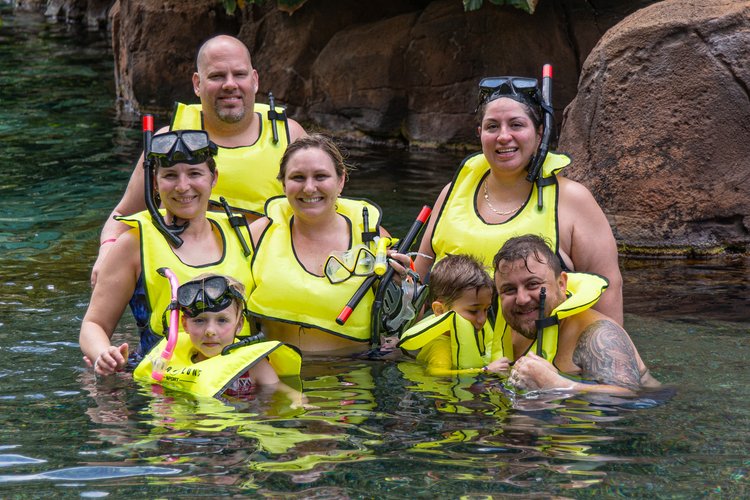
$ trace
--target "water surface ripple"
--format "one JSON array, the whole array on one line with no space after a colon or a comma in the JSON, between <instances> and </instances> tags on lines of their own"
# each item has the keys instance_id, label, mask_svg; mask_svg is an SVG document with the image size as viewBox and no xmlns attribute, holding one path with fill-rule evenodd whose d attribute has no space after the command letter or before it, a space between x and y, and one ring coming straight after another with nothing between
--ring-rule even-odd
<instances>
[{"instance_id":1,"label":"water surface ripple","mask_svg":"<svg viewBox=\"0 0 750 500\"><path fill-rule=\"evenodd\" d=\"M292 410L282 395L261 392L255 400L226 404L138 386L125 374L100 382L83 366L77 343L78 329L89 298L88 277L97 249L98 230L122 192L140 147L140 131L115 120L112 54L105 35L48 24L39 15L14 14L6 4L0 5L0 285L0 491L7 498L69 497L158 498L233 496L403 498L555 497L560 498L739 498L748 496L749 360L748 259L697 261L623 260L627 328L656 376L668 384L667 389L632 400L564 394L517 395L495 378L429 379L415 364L320 360L305 365L301 382L315 410ZM371 197L385 209L385 226L401 235L424 203L431 203L460 161L458 154L351 147L350 159L358 165L345 194ZM133 320L124 317L114 340L134 339Z\"/></svg>"}]
</instances>

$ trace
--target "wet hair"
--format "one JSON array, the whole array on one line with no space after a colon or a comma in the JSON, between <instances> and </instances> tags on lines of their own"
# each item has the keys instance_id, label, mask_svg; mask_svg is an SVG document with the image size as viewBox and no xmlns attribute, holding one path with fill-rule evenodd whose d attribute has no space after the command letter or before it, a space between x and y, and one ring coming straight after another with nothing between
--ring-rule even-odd
<instances>
[{"instance_id":1,"label":"wet hair","mask_svg":"<svg viewBox=\"0 0 750 500\"><path fill-rule=\"evenodd\" d=\"M319 149L328 155L332 161L338 178L348 179L348 173L351 168L345 161L344 156L336 144L327 136L320 134L311 134L311 135L300 138L289 144L280 161L280 167L277 179L283 183L285 176L288 163L293 155L299 151L307 149Z\"/></svg>"},{"instance_id":2,"label":"wet hair","mask_svg":"<svg viewBox=\"0 0 750 500\"><path fill-rule=\"evenodd\" d=\"M473 256L462 254L451 255L449 254L434 265L430 273L429 289L430 293L430 302L437 300L449 308L468 290L478 290L482 288L488 288L494 292L494 283L481 262Z\"/></svg>"},{"instance_id":3,"label":"wet hair","mask_svg":"<svg viewBox=\"0 0 750 500\"><path fill-rule=\"evenodd\" d=\"M492 102L500 98L506 98L511 99L521 104L525 113L532 122L536 130L543 125L543 113L540 105L532 103L523 97L508 94L510 95L501 95L496 98L480 103L476 112L476 121L480 126L485 116L487 106Z\"/></svg>"},{"instance_id":4,"label":"wet hair","mask_svg":"<svg viewBox=\"0 0 750 500\"><path fill-rule=\"evenodd\" d=\"M510 263L522 260L527 270L529 270L528 263L528 259L533 256L536 261L547 265L553 270L555 277L559 277L562 271L561 263L559 259L551 249L551 241L538 235L529 234L521 236L513 237L507 240L494 257L493 262L493 267L496 273L502 261Z\"/></svg>"}]
</instances>

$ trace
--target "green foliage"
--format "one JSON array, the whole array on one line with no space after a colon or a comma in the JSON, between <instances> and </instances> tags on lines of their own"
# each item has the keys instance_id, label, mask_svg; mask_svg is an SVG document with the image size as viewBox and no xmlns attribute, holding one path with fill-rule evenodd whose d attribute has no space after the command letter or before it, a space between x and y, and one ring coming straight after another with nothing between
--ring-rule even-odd
<instances>
[{"instance_id":1,"label":"green foliage","mask_svg":"<svg viewBox=\"0 0 750 500\"><path fill-rule=\"evenodd\" d=\"M233 15L238 7L241 11L249 4L261 4L265 0L221 0L228 14ZM287 12L290 14L300 8L307 0L277 0L277 7L282 11Z\"/></svg>"},{"instance_id":2,"label":"green foliage","mask_svg":"<svg viewBox=\"0 0 750 500\"><path fill-rule=\"evenodd\" d=\"M537 5L539 0L489 0L492 4L499 5L508 5L525 11L531 14L533 14ZM463 3L465 11L471 11L478 10L482 5L484 0L463 0Z\"/></svg>"}]
</instances>

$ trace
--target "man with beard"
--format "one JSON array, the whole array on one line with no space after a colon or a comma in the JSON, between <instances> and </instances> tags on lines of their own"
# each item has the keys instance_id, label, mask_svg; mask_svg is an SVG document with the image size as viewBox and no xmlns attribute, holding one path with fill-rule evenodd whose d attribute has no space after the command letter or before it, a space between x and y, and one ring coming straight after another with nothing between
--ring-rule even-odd
<instances>
[{"instance_id":1,"label":"man with beard","mask_svg":"<svg viewBox=\"0 0 750 500\"><path fill-rule=\"evenodd\" d=\"M243 42L231 36L219 35L208 40L201 46L196 59L196 71L192 77L194 92L200 99L200 104L187 105L177 102L171 126L161 129L159 133L170 130L201 129L207 131L212 142L218 145L218 153L215 158L220 175L212 192L211 208L221 210L220 197L224 198L234 211L242 212L251 222L262 215L267 198L283 194L281 185L277 180L280 159L289 143L307 134L295 120L287 118L283 109L255 102L259 85L258 72L252 67L250 52ZM144 197L143 155L141 156L132 174L124 195L101 230L99 255L92 271L91 284L95 285L101 264L113 242L130 227L115 220L115 216L131 215L146 208Z\"/></svg>"},{"instance_id":2,"label":"man with beard","mask_svg":"<svg viewBox=\"0 0 750 500\"><path fill-rule=\"evenodd\" d=\"M495 335L511 333L513 341L513 357L515 361L509 380L516 387L529 390L560 389L588 392L602 392L621 395L630 395L640 388L659 386L643 362L626 331L613 320L591 308L607 285L607 280L596 275L579 273L566 273L545 240L535 235L526 235L509 239L494 257L495 280L502 316L496 323ZM584 379L579 382L562 374Z\"/></svg>"}]
</instances>

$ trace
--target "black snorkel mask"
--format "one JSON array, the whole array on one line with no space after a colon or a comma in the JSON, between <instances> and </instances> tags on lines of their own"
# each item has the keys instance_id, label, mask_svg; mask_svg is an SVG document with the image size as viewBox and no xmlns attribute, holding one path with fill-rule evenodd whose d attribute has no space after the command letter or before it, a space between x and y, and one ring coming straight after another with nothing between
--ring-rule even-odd
<instances>
[{"instance_id":1,"label":"black snorkel mask","mask_svg":"<svg viewBox=\"0 0 750 500\"><path fill-rule=\"evenodd\" d=\"M510 98L527 105L538 111L542 105L542 101L537 79L532 78L509 76L500 76L498 77L487 77L482 79L479 84L479 106L490 102L502 97Z\"/></svg>"},{"instance_id":2,"label":"black snorkel mask","mask_svg":"<svg viewBox=\"0 0 750 500\"><path fill-rule=\"evenodd\" d=\"M550 142L554 129L554 112L551 104L552 92L551 86L552 76L552 66L546 63L543 68L542 88L540 92L537 79L533 78L506 76L485 78L480 81L479 88L479 102L477 110L483 105L501 97L507 97L529 106L536 112L542 112L543 133L539 148L531 161L527 178L529 182L536 183L538 191L538 210L543 209L542 187L556 183L554 176L544 179L542 168L548 152Z\"/></svg>"},{"instance_id":3,"label":"black snorkel mask","mask_svg":"<svg viewBox=\"0 0 750 500\"><path fill-rule=\"evenodd\" d=\"M206 278L193 280L183 284L177 290L177 304L181 312L188 317L193 318L204 312L219 312L229 307L235 302L242 304L242 313L246 321L250 321L250 314L245 300L241 292L231 284L225 276L211 276ZM238 348L266 340L263 332L258 332L257 334L245 337L238 341L224 347L221 354L226 355Z\"/></svg>"},{"instance_id":4,"label":"black snorkel mask","mask_svg":"<svg viewBox=\"0 0 750 500\"><path fill-rule=\"evenodd\" d=\"M219 312L230 306L235 301L243 305L243 313L247 311L246 303L241 293L223 276L213 276L205 278L193 280L183 284L177 290L177 300L180 310L188 317L195 317L204 312Z\"/></svg>"},{"instance_id":5,"label":"black snorkel mask","mask_svg":"<svg viewBox=\"0 0 750 500\"><path fill-rule=\"evenodd\" d=\"M145 203L154 223L157 228L174 247L179 248L183 242L179 235L187 228L188 223L181 225L174 224L170 225L166 224L156 205L156 194L153 186L156 167L163 168L168 168L178 163L184 163L193 165L203 163L210 157L214 156L218 149L216 145L210 141L206 132L201 130L187 130L171 131L153 136L153 115L144 115L142 121L144 141L144 177Z\"/></svg>"}]
</instances>

